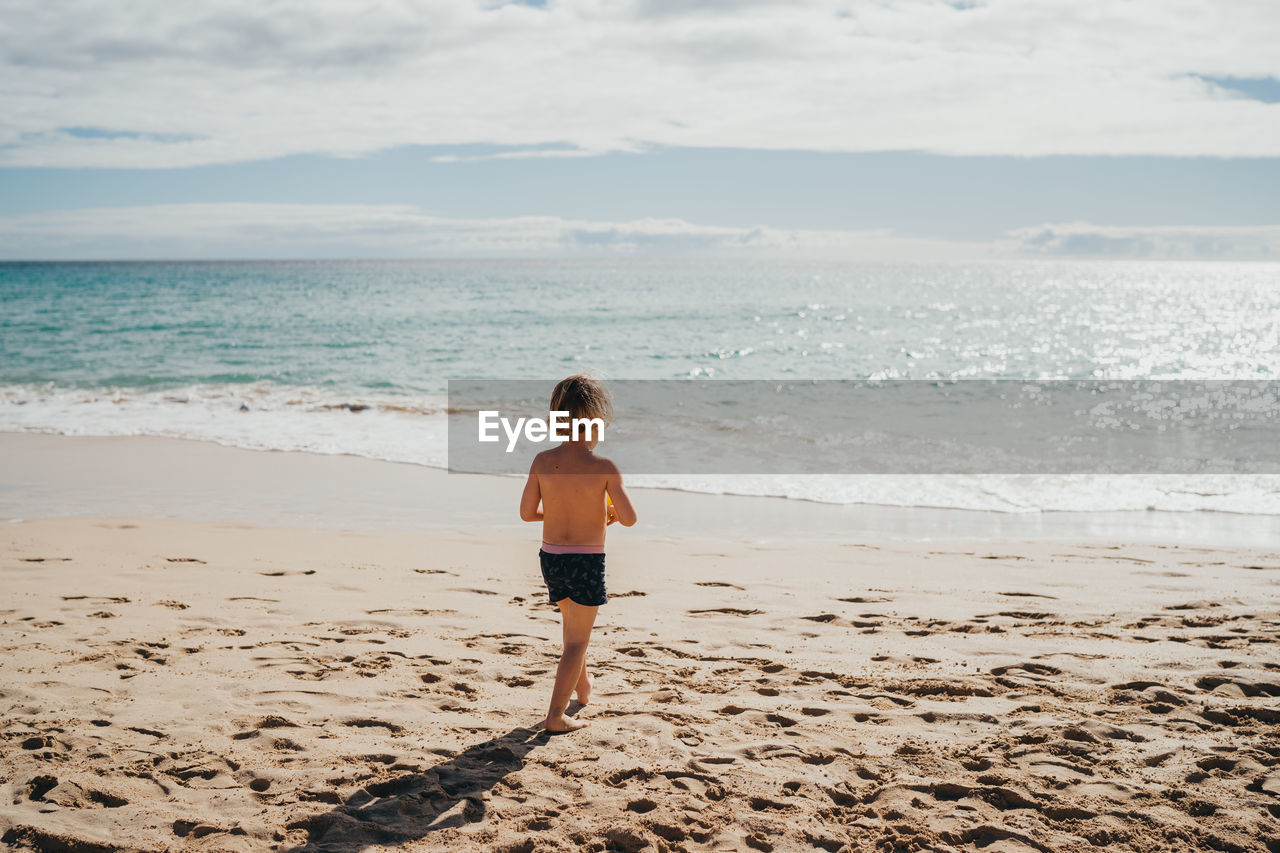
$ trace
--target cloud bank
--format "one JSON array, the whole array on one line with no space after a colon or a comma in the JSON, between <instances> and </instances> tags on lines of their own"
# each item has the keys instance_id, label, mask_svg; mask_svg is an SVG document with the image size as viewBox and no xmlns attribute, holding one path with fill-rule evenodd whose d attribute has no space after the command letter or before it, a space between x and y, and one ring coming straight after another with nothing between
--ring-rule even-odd
<instances>
[{"instance_id":1,"label":"cloud bank","mask_svg":"<svg viewBox=\"0 0 1280 853\"><path fill-rule=\"evenodd\" d=\"M1086 223L1044 225L1013 230L1009 235L1019 254L1059 257L1184 260L1219 259L1262 261L1280 261L1280 226L1132 227L1100 226Z\"/></svg>"},{"instance_id":2,"label":"cloud bank","mask_svg":"<svg viewBox=\"0 0 1280 853\"><path fill-rule=\"evenodd\" d=\"M689 3L668 0L548 0L545 6L470 0L298 0L203 3L9 0L0 4L0 166L173 167L265 159L306 152L353 156L403 145L493 144L537 155L541 145L585 153L678 146L848 151L919 150L948 154L1110 154L1280 156L1280 111L1263 96L1280 76L1280 17L1273 0L1039 0L895 0L765 0Z\"/></svg>"},{"instance_id":3,"label":"cloud bank","mask_svg":"<svg viewBox=\"0 0 1280 853\"><path fill-rule=\"evenodd\" d=\"M0 217L0 260L102 259L536 257L762 257L894 261L963 261L1022 258L1083 258L1173 260L1280 260L1280 227L1110 227L1081 223L1040 225L1016 230L991 241L953 241L913 237L884 230L816 230L702 225L678 219L646 219L612 222L537 216L483 219L442 217L405 205L203 203L67 210Z\"/></svg>"},{"instance_id":4,"label":"cloud bank","mask_svg":"<svg viewBox=\"0 0 1280 853\"><path fill-rule=\"evenodd\" d=\"M434 216L407 205L200 203L53 211L0 218L0 259L52 259L382 257L388 258L455 257L618 256L835 255L903 259L917 256L968 257L975 247L965 243L897 237L885 231L806 231L764 227L742 228L699 225L679 219L646 219L622 222L578 220L549 216L474 219Z\"/></svg>"}]
</instances>

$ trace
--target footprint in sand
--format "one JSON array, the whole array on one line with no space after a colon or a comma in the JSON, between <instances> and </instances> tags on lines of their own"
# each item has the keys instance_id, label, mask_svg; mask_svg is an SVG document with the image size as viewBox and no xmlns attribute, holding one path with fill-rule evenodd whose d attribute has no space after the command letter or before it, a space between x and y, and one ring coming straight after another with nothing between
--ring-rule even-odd
<instances>
[{"instance_id":1,"label":"footprint in sand","mask_svg":"<svg viewBox=\"0 0 1280 853\"><path fill-rule=\"evenodd\" d=\"M247 740L251 738L256 738L264 731L271 729L296 729L300 726L291 720L287 720L273 713L254 722L247 731L240 731L232 736L232 740ZM286 738L275 741L275 749L303 749Z\"/></svg>"},{"instance_id":2,"label":"footprint in sand","mask_svg":"<svg viewBox=\"0 0 1280 853\"><path fill-rule=\"evenodd\" d=\"M76 595L61 596L62 601L71 601L90 600L101 603L122 604L127 604L132 602L128 597L116 596L98 596Z\"/></svg>"},{"instance_id":3,"label":"footprint in sand","mask_svg":"<svg viewBox=\"0 0 1280 853\"><path fill-rule=\"evenodd\" d=\"M90 802L100 805L106 808L118 808L129 804L128 800L122 797L106 792L91 789L87 789L86 792Z\"/></svg>"},{"instance_id":4,"label":"footprint in sand","mask_svg":"<svg viewBox=\"0 0 1280 853\"><path fill-rule=\"evenodd\" d=\"M38 735L29 737L22 741L21 746L22 750L33 751L51 749L56 745L52 737L45 735Z\"/></svg>"},{"instance_id":5,"label":"footprint in sand","mask_svg":"<svg viewBox=\"0 0 1280 853\"><path fill-rule=\"evenodd\" d=\"M1227 695L1238 695L1238 697L1280 696L1280 683L1251 681L1238 678L1232 678L1216 675L1206 675L1196 680L1195 686L1202 690L1212 692L1220 692L1221 688L1226 687L1235 688Z\"/></svg>"},{"instance_id":6,"label":"footprint in sand","mask_svg":"<svg viewBox=\"0 0 1280 853\"><path fill-rule=\"evenodd\" d=\"M675 825L656 822L652 822L648 826L654 833L668 842L677 843L685 841L690 837L690 833L684 829Z\"/></svg>"},{"instance_id":7,"label":"footprint in sand","mask_svg":"<svg viewBox=\"0 0 1280 853\"><path fill-rule=\"evenodd\" d=\"M558 816L558 813L536 816L527 820L523 825L524 830L530 832L543 832L552 829L555 825L554 818ZM532 839L528 839L529 844L512 845L508 847L508 853L516 853L527 850L532 853L535 848L532 843Z\"/></svg>"},{"instance_id":8,"label":"footprint in sand","mask_svg":"<svg viewBox=\"0 0 1280 853\"><path fill-rule=\"evenodd\" d=\"M396 734L403 731L403 727L396 724L371 718L356 718L342 722L344 726L358 728L368 728L379 727L387 729L391 733Z\"/></svg>"},{"instance_id":9,"label":"footprint in sand","mask_svg":"<svg viewBox=\"0 0 1280 853\"><path fill-rule=\"evenodd\" d=\"M159 771L169 777L176 780L184 787L203 787L193 780L208 782L221 774L240 769L238 764L225 758L209 755L202 758L198 756L174 755L167 761L163 761L159 766Z\"/></svg>"},{"instance_id":10,"label":"footprint in sand","mask_svg":"<svg viewBox=\"0 0 1280 853\"><path fill-rule=\"evenodd\" d=\"M748 801L753 811L787 811L794 808L792 805L760 796L749 797Z\"/></svg>"},{"instance_id":11,"label":"footprint in sand","mask_svg":"<svg viewBox=\"0 0 1280 853\"><path fill-rule=\"evenodd\" d=\"M30 781L26 788L29 798L34 801L49 803L57 807L72 809L83 809L95 806L106 808L117 808L128 805L129 801L125 798L109 792L84 787L71 781L61 781L50 775L40 775ZM80 850L81 846L73 842L52 845L53 849ZM18 840L6 834L4 841ZM40 844L38 849L50 849Z\"/></svg>"},{"instance_id":12,"label":"footprint in sand","mask_svg":"<svg viewBox=\"0 0 1280 853\"><path fill-rule=\"evenodd\" d=\"M1235 769L1239 762L1237 760L1221 756L1212 756L1195 762L1198 767L1206 772L1217 771L1229 772Z\"/></svg>"},{"instance_id":13,"label":"footprint in sand","mask_svg":"<svg viewBox=\"0 0 1280 853\"><path fill-rule=\"evenodd\" d=\"M142 727L129 726L127 730L159 739L164 739L168 737L167 733L153 729Z\"/></svg>"},{"instance_id":14,"label":"footprint in sand","mask_svg":"<svg viewBox=\"0 0 1280 853\"><path fill-rule=\"evenodd\" d=\"M1027 662L995 667L990 670L991 674L997 676L1020 672L1036 676L1052 676L1061 674L1063 670L1044 664Z\"/></svg>"},{"instance_id":15,"label":"footprint in sand","mask_svg":"<svg viewBox=\"0 0 1280 853\"><path fill-rule=\"evenodd\" d=\"M856 694L859 698L870 700L882 700L890 702L899 707L913 707L916 702L911 696L921 697L946 696L966 697L971 695L992 696L992 692L986 688L954 682L930 679L919 679L906 682L889 682L881 684L881 690L863 692Z\"/></svg>"},{"instance_id":16,"label":"footprint in sand","mask_svg":"<svg viewBox=\"0 0 1280 853\"><path fill-rule=\"evenodd\" d=\"M268 715L256 721L253 726L257 730L284 728L298 728L299 725L279 715Z\"/></svg>"},{"instance_id":17,"label":"footprint in sand","mask_svg":"<svg viewBox=\"0 0 1280 853\"><path fill-rule=\"evenodd\" d=\"M457 611L453 609L397 608L382 608L378 609L364 610L366 615L395 614L413 616L426 616L448 614L456 613Z\"/></svg>"},{"instance_id":18,"label":"footprint in sand","mask_svg":"<svg viewBox=\"0 0 1280 853\"><path fill-rule=\"evenodd\" d=\"M1223 605L1217 601L1199 600L1180 604L1166 605L1162 609L1166 611L1184 611L1214 608L1218 608Z\"/></svg>"},{"instance_id":19,"label":"footprint in sand","mask_svg":"<svg viewBox=\"0 0 1280 853\"><path fill-rule=\"evenodd\" d=\"M210 824L189 820L179 819L174 821L172 828L175 835L182 837L202 838L209 835L226 833L225 829Z\"/></svg>"},{"instance_id":20,"label":"footprint in sand","mask_svg":"<svg viewBox=\"0 0 1280 853\"><path fill-rule=\"evenodd\" d=\"M462 695L466 698L470 699L474 699L477 694L477 689L464 682L455 682L450 687L451 690Z\"/></svg>"},{"instance_id":21,"label":"footprint in sand","mask_svg":"<svg viewBox=\"0 0 1280 853\"><path fill-rule=\"evenodd\" d=\"M44 799L45 794L57 787L59 783L58 779L51 775L39 775L30 780L27 785L26 792L28 799L39 802Z\"/></svg>"},{"instance_id":22,"label":"footprint in sand","mask_svg":"<svg viewBox=\"0 0 1280 853\"><path fill-rule=\"evenodd\" d=\"M826 613L802 617L804 620L840 627L869 628L879 627L882 623L864 618L854 619L844 619L835 614Z\"/></svg>"}]
</instances>

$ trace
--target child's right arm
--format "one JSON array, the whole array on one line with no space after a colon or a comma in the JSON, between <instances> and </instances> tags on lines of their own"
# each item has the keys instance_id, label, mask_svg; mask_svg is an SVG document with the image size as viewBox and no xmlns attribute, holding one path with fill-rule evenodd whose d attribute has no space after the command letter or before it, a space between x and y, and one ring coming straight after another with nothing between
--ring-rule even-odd
<instances>
[{"instance_id":1,"label":"child's right arm","mask_svg":"<svg viewBox=\"0 0 1280 853\"><path fill-rule=\"evenodd\" d=\"M629 497L624 488L621 474L616 467L611 465L612 471L607 475L606 484L607 493L613 504L612 509L617 521L626 526L633 526L637 520L637 514Z\"/></svg>"},{"instance_id":2,"label":"child's right arm","mask_svg":"<svg viewBox=\"0 0 1280 853\"><path fill-rule=\"evenodd\" d=\"M534 522L543 520L543 513L540 506L541 498L538 478L532 464L529 474L520 502L520 516L523 521Z\"/></svg>"}]
</instances>

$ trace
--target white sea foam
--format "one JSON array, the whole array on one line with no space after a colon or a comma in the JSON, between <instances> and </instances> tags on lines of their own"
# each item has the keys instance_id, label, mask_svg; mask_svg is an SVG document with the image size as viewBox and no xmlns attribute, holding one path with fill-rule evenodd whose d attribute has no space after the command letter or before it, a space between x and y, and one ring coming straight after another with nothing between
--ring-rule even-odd
<instances>
[{"instance_id":1,"label":"white sea foam","mask_svg":"<svg viewBox=\"0 0 1280 853\"><path fill-rule=\"evenodd\" d=\"M342 454L435 467L447 467L448 412L444 397L361 393L357 396L329 390L255 383L199 386L146 392L107 389L83 390L41 385L0 386L0 431L53 433L86 436L145 435L207 441L248 449ZM829 503L935 507L1022 513L1047 511L1089 512L1142 510L1203 511L1280 515L1280 475L806 475L744 475L670 476L631 476L632 484L698 492L772 496Z\"/></svg>"},{"instance_id":2,"label":"white sea foam","mask_svg":"<svg viewBox=\"0 0 1280 853\"><path fill-rule=\"evenodd\" d=\"M1207 511L1280 516L1280 475L919 475L897 475L722 475L699 477L668 476L632 477L633 484L700 492L771 496L828 503L983 510L1010 513L1140 511Z\"/></svg>"},{"instance_id":3,"label":"white sea foam","mask_svg":"<svg viewBox=\"0 0 1280 853\"><path fill-rule=\"evenodd\" d=\"M326 454L344 454L437 467L447 466L447 418L444 398L361 394L359 398L318 389L277 387L264 383L242 385L207 385L148 392L109 389L85 390L56 389L50 386L5 386L0 389L0 431L37 432L84 436L155 436L208 441L246 449L296 451Z\"/></svg>"}]
</instances>

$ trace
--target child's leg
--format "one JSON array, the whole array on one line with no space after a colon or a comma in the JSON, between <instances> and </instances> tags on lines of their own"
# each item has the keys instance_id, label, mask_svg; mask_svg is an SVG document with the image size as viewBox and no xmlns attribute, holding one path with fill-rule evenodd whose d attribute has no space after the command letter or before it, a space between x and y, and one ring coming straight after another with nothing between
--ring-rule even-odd
<instances>
[{"instance_id":1,"label":"child's leg","mask_svg":"<svg viewBox=\"0 0 1280 853\"><path fill-rule=\"evenodd\" d=\"M576 686L575 691L578 702L583 705L589 704L592 684L587 671L587 661L585 655L584 656L582 667Z\"/></svg>"},{"instance_id":2,"label":"child's leg","mask_svg":"<svg viewBox=\"0 0 1280 853\"><path fill-rule=\"evenodd\" d=\"M567 598L557 602L562 614L563 628L563 649L557 672L549 709L544 725L550 731L566 731L584 727L588 723L567 717L565 713L572 693L584 676L585 657L591 631L598 611L598 607L580 605Z\"/></svg>"}]
</instances>

